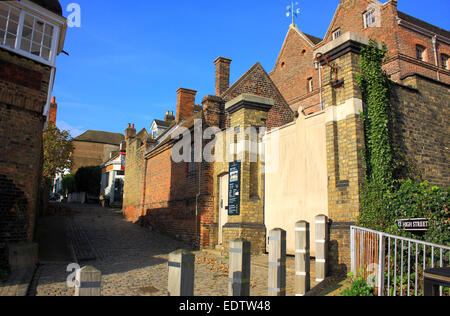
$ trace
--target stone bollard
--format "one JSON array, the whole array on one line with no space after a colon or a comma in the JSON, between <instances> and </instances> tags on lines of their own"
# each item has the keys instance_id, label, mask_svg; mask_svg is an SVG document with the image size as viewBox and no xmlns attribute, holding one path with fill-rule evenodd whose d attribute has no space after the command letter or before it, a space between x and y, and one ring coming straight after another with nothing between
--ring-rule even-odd
<instances>
[{"instance_id":1,"label":"stone bollard","mask_svg":"<svg viewBox=\"0 0 450 316\"><path fill-rule=\"evenodd\" d=\"M98 270L91 266L86 266L76 271L76 277L75 296L101 296L101 289L102 273Z\"/></svg>"},{"instance_id":2,"label":"stone bollard","mask_svg":"<svg viewBox=\"0 0 450 316\"><path fill-rule=\"evenodd\" d=\"M304 221L296 222L295 229L296 250L295 253L295 269L296 273L295 282L296 296L303 296L307 294L310 290L310 226L308 222Z\"/></svg>"},{"instance_id":3,"label":"stone bollard","mask_svg":"<svg viewBox=\"0 0 450 316\"><path fill-rule=\"evenodd\" d=\"M170 253L168 267L169 265L168 290L168 296L194 296L194 282L195 260L195 255L185 250L178 250Z\"/></svg>"},{"instance_id":4,"label":"stone bollard","mask_svg":"<svg viewBox=\"0 0 450 316\"><path fill-rule=\"evenodd\" d=\"M328 220L327 216L323 215L319 215L315 217L316 239L316 281L320 282L324 281L327 275L327 264L328 242Z\"/></svg>"},{"instance_id":5,"label":"stone bollard","mask_svg":"<svg viewBox=\"0 0 450 316\"><path fill-rule=\"evenodd\" d=\"M250 281L251 259L251 255L250 251L251 247L251 243L243 239L237 239L230 242L229 270L229 290L228 292L229 296L250 296Z\"/></svg>"},{"instance_id":6,"label":"stone bollard","mask_svg":"<svg viewBox=\"0 0 450 316\"><path fill-rule=\"evenodd\" d=\"M269 232L269 243L268 282L268 296L286 296L286 231L279 229L275 229Z\"/></svg>"}]
</instances>

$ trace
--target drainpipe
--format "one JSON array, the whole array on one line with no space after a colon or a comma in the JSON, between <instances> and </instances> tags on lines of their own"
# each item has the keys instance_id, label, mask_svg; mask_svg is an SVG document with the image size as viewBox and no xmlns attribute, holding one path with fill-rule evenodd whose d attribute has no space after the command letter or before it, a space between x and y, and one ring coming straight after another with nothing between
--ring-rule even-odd
<instances>
[{"instance_id":1,"label":"drainpipe","mask_svg":"<svg viewBox=\"0 0 450 316\"><path fill-rule=\"evenodd\" d=\"M318 68L319 74L319 88L320 104L320 109L323 110L323 106L322 89L322 78L321 71L322 67L319 63L319 70Z\"/></svg>"},{"instance_id":2,"label":"drainpipe","mask_svg":"<svg viewBox=\"0 0 450 316\"><path fill-rule=\"evenodd\" d=\"M198 235L197 244L200 251L200 236L198 236L199 230L198 232L198 228L200 224L198 220L198 202L199 198L201 195L201 178L202 174L201 173L201 168L202 164L201 162L199 167L198 182L199 180L198 192L196 196L196 209L195 213L196 221L195 228L196 226L196 239Z\"/></svg>"},{"instance_id":3,"label":"drainpipe","mask_svg":"<svg viewBox=\"0 0 450 316\"><path fill-rule=\"evenodd\" d=\"M434 49L435 62L437 69L437 80L440 81L439 63L438 57L437 44L437 35L435 34L432 38L433 49Z\"/></svg>"}]
</instances>

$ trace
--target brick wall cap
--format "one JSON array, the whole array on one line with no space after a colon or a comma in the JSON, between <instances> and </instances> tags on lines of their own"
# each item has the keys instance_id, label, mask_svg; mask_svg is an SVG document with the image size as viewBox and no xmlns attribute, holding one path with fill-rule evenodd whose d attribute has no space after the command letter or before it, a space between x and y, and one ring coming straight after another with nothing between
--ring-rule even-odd
<instances>
[{"instance_id":1,"label":"brick wall cap","mask_svg":"<svg viewBox=\"0 0 450 316\"><path fill-rule=\"evenodd\" d=\"M198 92L195 90L184 88L179 88L177 91L177 93L184 92L182 93L195 94Z\"/></svg>"},{"instance_id":2,"label":"brick wall cap","mask_svg":"<svg viewBox=\"0 0 450 316\"><path fill-rule=\"evenodd\" d=\"M313 55L315 56L320 53L321 54L326 54L335 49L338 48L343 45L350 41L353 42L359 43L364 45L368 45L369 43L369 38L366 37L352 32L347 32L343 34L343 35L336 39L328 43L316 50L315 50ZM379 42L378 42L378 46L381 50L382 46Z\"/></svg>"},{"instance_id":3,"label":"brick wall cap","mask_svg":"<svg viewBox=\"0 0 450 316\"><path fill-rule=\"evenodd\" d=\"M270 98L267 98L251 94L244 93L226 103L224 108L228 109L233 106L241 102L246 102L257 103L263 105L275 106L274 105L274 100Z\"/></svg>"},{"instance_id":4,"label":"brick wall cap","mask_svg":"<svg viewBox=\"0 0 450 316\"><path fill-rule=\"evenodd\" d=\"M224 100L221 97L212 95L209 95L205 96L202 100L202 104L208 101L215 102L221 102Z\"/></svg>"},{"instance_id":5,"label":"brick wall cap","mask_svg":"<svg viewBox=\"0 0 450 316\"><path fill-rule=\"evenodd\" d=\"M215 59L214 62L216 65L219 62L228 63L229 65L232 61L232 59L227 58L223 57L219 57Z\"/></svg>"}]
</instances>

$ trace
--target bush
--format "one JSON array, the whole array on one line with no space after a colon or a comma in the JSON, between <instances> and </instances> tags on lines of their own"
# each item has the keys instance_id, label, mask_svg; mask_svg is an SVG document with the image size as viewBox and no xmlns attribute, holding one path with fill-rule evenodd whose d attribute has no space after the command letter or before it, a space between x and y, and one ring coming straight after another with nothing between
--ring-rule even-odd
<instances>
[{"instance_id":1,"label":"bush","mask_svg":"<svg viewBox=\"0 0 450 316\"><path fill-rule=\"evenodd\" d=\"M361 277L354 278L351 287L346 289L340 294L341 296L356 297L373 297L374 295L374 288L369 286L367 282L360 276Z\"/></svg>"},{"instance_id":2,"label":"bush","mask_svg":"<svg viewBox=\"0 0 450 316\"><path fill-rule=\"evenodd\" d=\"M95 196L99 196L100 193L101 175L102 172L100 167L84 167L79 169L75 175L76 187L78 192L85 192L88 194Z\"/></svg>"},{"instance_id":3,"label":"bush","mask_svg":"<svg viewBox=\"0 0 450 316\"><path fill-rule=\"evenodd\" d=\"M411 180L407 180L396 189L391 192L382 191L373 186L363 192L362 207L362 211L358 221L358 225L392 234L444 245L450 245L450 226L448 206L448 200L450 192L450 187L442 188L431 186L428 182L416 183ZM427 232L422 235L409 233L397 228L396 221L400 219L412 219L414 218L425 218L429 219L429 227Z\"/></svg>"},{"instance_id":4,"label":"bush","mask_svg":"<svg viewBox=\"0 0 450 316\"><path fill-rule=\"evenodd\" d=\"M62 191L63 195L67 193L73 193L77 191L76 187L76 183L75 176L71 174L67 175L63 177L61 185L62 185Z\"/></svg>"}]
</instances>

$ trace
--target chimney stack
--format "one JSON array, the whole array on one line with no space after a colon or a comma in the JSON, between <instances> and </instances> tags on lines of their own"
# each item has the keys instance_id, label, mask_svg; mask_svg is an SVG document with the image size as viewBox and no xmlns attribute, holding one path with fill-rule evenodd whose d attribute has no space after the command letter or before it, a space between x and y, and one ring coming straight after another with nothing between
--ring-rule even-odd
<instances>
[{"instance_id":1,"label":"chimney stack","mask_svg":"<svg viewBox=\"0 0 450 316\"><path fill-rule=\"evenodd\" d=\"M198 91L182 88L181 88L177 90L177 100L176 121L179 122L193 116L194 113L195 99L197 92Z\"/></svg>"},{"instance_id":2,"label":"chimney stack","mask_svg":"<svg viewBox=\"0 0 450 316\"><path fill-rule=\"evenodd\" d=\"M215 79L216 85L215 92L216 96L220 96L229 88L230 84L230 65L232 60L227 58L222 57L218 57L214 62L216 66L216 70Z\"/></svg>"},{"instance_id":3,"label":"chimney stack","mask_svg":"<svg viewBox=\"0 0 450 316\"><path fill-rule=\"evenodd\" d=\"M172 112L168 111L167 110L165 117L164 116L164 121L169 122L171 122L175 120L175 117L173 115L173 110Z\"/></svg>"},{"instance_id":4,"label":"chimney stack","mask_svg":"<svg viewBox=\"0 0 450 316\"><path fill-rule=\"evenodd\" d=\"M52 97L50 105L49 118L47 119L55 124L56 124L57 111L57 107L56 98L54 97Z\"/></svg>"},{"instance_id":5,"label":"chimney stack","mask_svg":"<svg viewBox=\"0 0 450 316\"><path fill-rule=\"evenodd\" d=\"M128 140L130 138L135 136L136 134L136 129L134 128L134 124L130 124L129 122L127 129L125 131L125 139Z\"/></svg>"}]
</instances>

